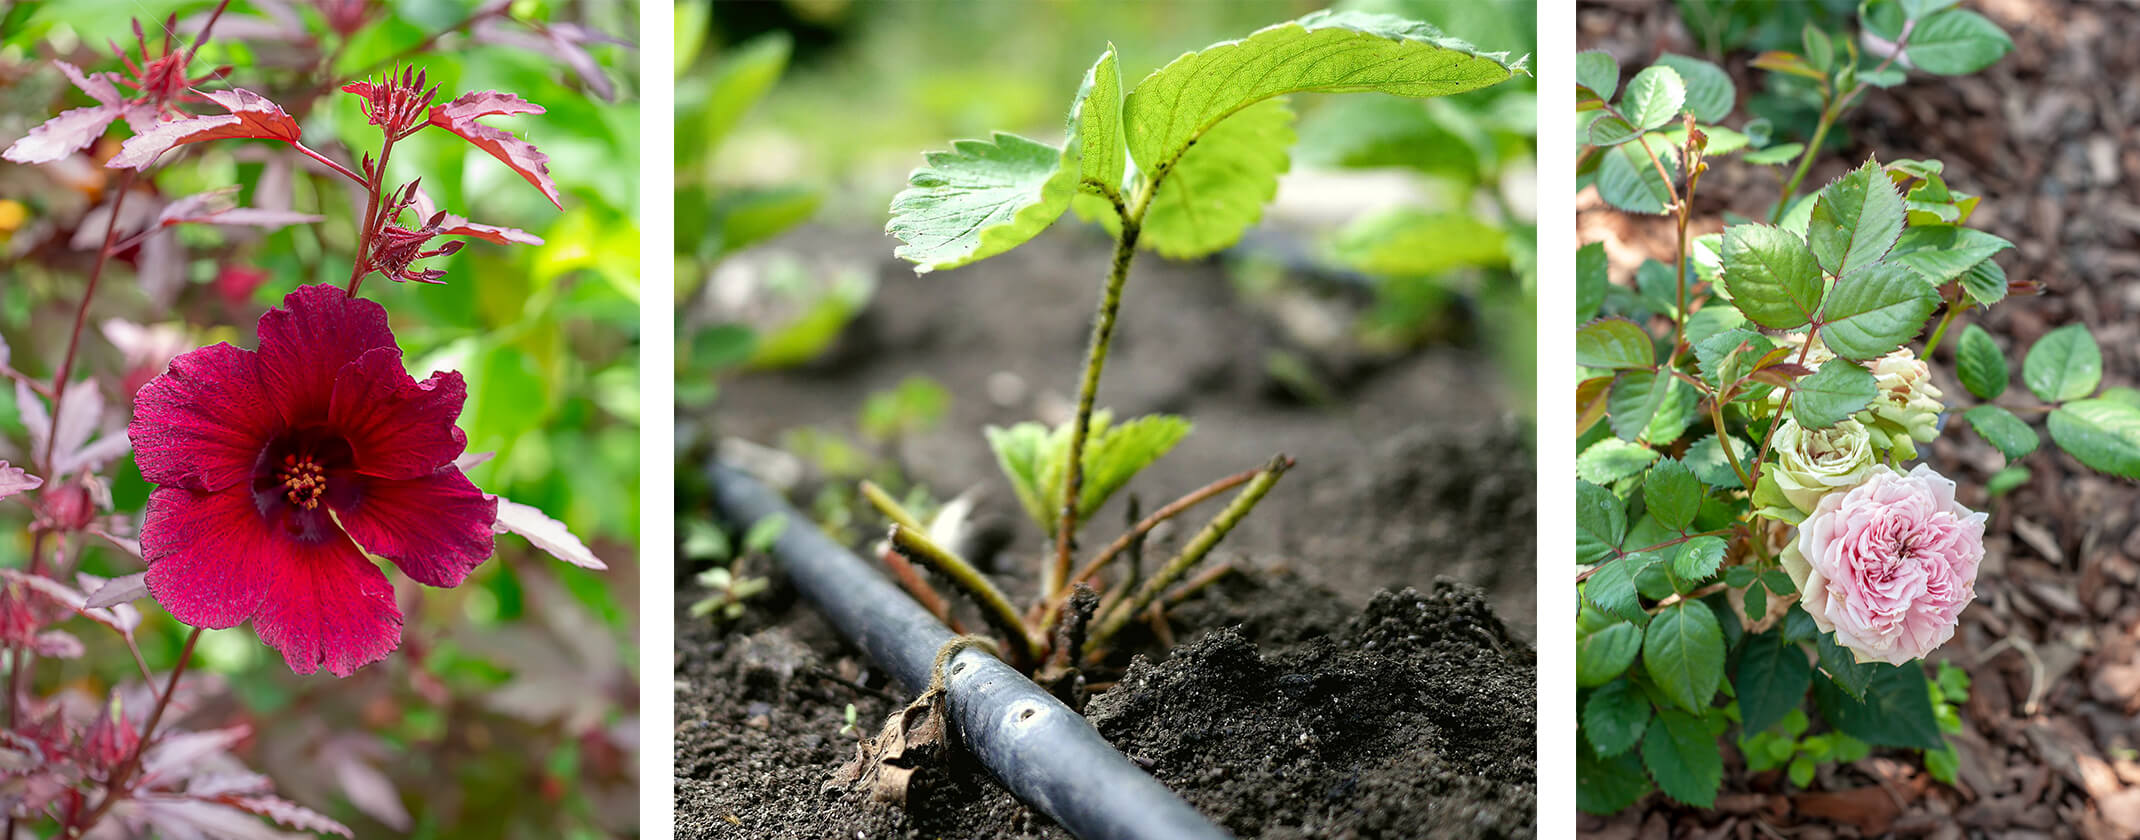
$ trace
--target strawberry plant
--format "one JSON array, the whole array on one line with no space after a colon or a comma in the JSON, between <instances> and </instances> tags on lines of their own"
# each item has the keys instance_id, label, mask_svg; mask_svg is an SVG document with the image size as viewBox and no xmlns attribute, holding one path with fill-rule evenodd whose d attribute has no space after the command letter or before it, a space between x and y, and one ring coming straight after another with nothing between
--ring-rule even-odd
<instances>
[{"instance_id":1,"label":"strawberry plant","mask_svg":"<svg viewBox=\"0 0 2140 840\"><path fill-rule=\"evenodd\" d=\"M1271 489L1293 462L1282 454L1161 506L1079 564L1078 532L1103 503L1191 432L1189 421L1169 414L1122 418L1099 406L1099 387L1130 269L1142 249L1175 259L1203 258L1234 244L1256 220L1274 193L1295 137L1289 94L1374 92L1422 99L1490 87L1523 72L1523 63L1445 36L1430 26L1383 13L1320 12L1182 56L1128 85L1112 47L1098 55L1073 98L1061 145L1001 132L929 154L892 202L888 231L904 242L894 252L923 274L962 266L1016 249L1072 210L1104 227L1114 238L1072 420L1051 428L1036 421L987 430L987 438L1023 509L1053 546L1039 559L1035 600L1022 608L964 559L932 541L915 517L875 487L864 492L893 523L884 560L907 588L949 622L945 601L912 566L921 565L978 606L1009 661L1055 685L1110 650L1122 631L1191 595L1225 568L1197 569L1212 549ZM1233 499L1172 557L1149 571L1123 561L1155 526L1230 491Z\"/></svg>"},{"instance_id":2,"label":"strawberry plant","mask_svg":"<svg viewBox=\"0 0 2140 840\"><path fill-rule=\"evenodd\" d=\"M1932 381L1933 354L1956 321L2038 284L2008 279L1995 258L2013 243L1968 225L1982 198L1953 187L1968 177L1935 160L1868 160L1810 195L1798 191L1834 124L1871 89L1903 86L1911 69L1939 76L1975 72L2011 48L1995 25L1954 3L1867 0L1854 38L1806 28L1803 54L1770 51L1755 60L1783 92L1817 103L1820 117L1806 143L1778 143L1762 120L1728 127L1738 95L1728 73L1708 62L1669 53L1625 80L1611 55L1590 51L1577 56L1581 176L1608 205L1628 213L1666 215L1676 233L1672 260L1643 262L1630 287L1610 283L1604 243L1584 244L1577 256L1577 558L1578 807L1598 814L1622 810L1656 789L1682 805L1711 807L1724 780L1722 735L1733 730L1750 771L1783 769L1791 784L1809 785L1821 763L1853 760L1875 747L1921 750L1934 777L1952 781L1955 757L1945 740L1967 682L1944 668L1935 686L1922 659L1950 638L1975 592L1987 516L1956 501L1956 484L1919 461L1921 446L1967 426L2014 460L2039 448L2037 427L1992 400L2005 393L2010 365L1994 339L1973 325L1962 328L1956 374L1981 404L1966 410ZM2140 403L2129 390L2101 391L2101 355L2085 327L2074 324L2045 335L2022 359L2022 378L2040 404L2015 407L2043 420L2057 445L2090 468L2140 478ZM1788 164L1765 222L1730 218L1719 233L1697 234L1694 198L1713 161L1736 155L1753 167Z\"/></svg>"},{"instance_id":3,"label":"strawberry plant","mask_svg":"<svg viewBox=\"0 0 2140 840\"><path fill-rule=\"evenodd\" d=\"M75 33L45 41L62 52L35 72L65 81L91 103L52 114L0 150L9 182L54 185L10 204L38 222L7 231L23 263L7 284L10 321L42 299L65 302L69 319L25 325L15 349L0 340L0 365L20 420L0 442L0 517L21 510L24 556L0 572L0 624L5 624L6 829L56 836L284 836L261 818L291 829L353 836L349 825L278 795L276 782L246 766L264 753L312 751L366 817L406 831L412 818L380 767L384 741L342 722L311 721L318 741L256 748L255 733L367 681L397 649L411 663L403 677L423 716L449 705L449 685L436 669L464 655L437 637L420 583L459 608L504 534L577 567L606 568L581 539L541 510L480 489L469 477L491 454L467 451L493 378L449 369L412 377L402 338L438 328L399 297L390 311L372 278L443 289L474 282L451 258L465 247L544 247L544 238L517 227L474 222L453 212L462 196L456 169L425 167L446 189L428 192L408 162L458 160L461 143L555 212L567 206L547 155L522 135L546 109L511 92L453 89L459 65L436 77L423 65L440 40L544 36L538 51L576 63L589 90L611 85L585 45L601 39L576 24L516 20L505 5L491 3L399 50L365 44L381 29L409 26L370 4L325 3L311 16L256 17L224 0L189 17L139 23L103 65L84 63ZM295 677L313 677L295 697L230 689L223 675L252 656L256 637ZM246 61L260 46L218 37L225 32L305 44L286 64ZM30 3L7 11L9 33L50 31L54 10ZM179 321L147 327L114 317L92 332L92 312L158 308ZM196 250L232 257L206 284L191 272ZM285 254L246 231L312 231L315 236L274 240ZM184 640L165 647L156 628L176 623ZM305 269L274 272L239 262L241 257ZM377 709L407 701L369 689ZM241 175L231 159L270 162ZM207 633L250 623L251 633ZM279 302L259 314L256 296Z\"/></svg>"}]
</instances>

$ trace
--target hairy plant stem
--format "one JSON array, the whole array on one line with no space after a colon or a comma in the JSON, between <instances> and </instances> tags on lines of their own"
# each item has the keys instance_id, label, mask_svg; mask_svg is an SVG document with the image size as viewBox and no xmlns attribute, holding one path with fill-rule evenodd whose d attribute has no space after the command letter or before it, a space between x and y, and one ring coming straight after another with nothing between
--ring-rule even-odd
<instances>
[{"instance_id":1,"label":"hairy plant stem","mask_svg":"<svg viewBox=\"0 0 2140 840\"><path fill-rule=\"evenodd\" d=\"M1141 229L1142 216L1164 173L1163 169L1140 193L1134 208L1126 209L1116 204L1121 223L1121 233L1117 240L1110 272L1101 298L1080 386L1078 405L1068 449L1061 512L1057 526L1055 556L1047 571L1043 596L1051 600L1064 590L1069 579L1084 476L1082 456L1087 440L1099 382L1113 334L1122 295Z\"/></svg>"},{"instance_id":2,"label":"hairy plant stem","mask_svg":"<svg viewBox=\"0 0 2140 840\"><path fill-rule=\"evenodd\" d=\"M893 523L887 536L895 551L943 577L978 606L989 624L1011 644L1010 652L1013 667L1028 671L1041 660L1041 647L1023 623L1017 610L999 588L965 560L937 545L921 533Z\"/></svg>"},{"instance_id":3,"label":"hairy plant stem","mask_svg":"<svg viewBox=\"0 0 2140 840\"><path fill-rule=\"evenodd\" d=\"M1293 464L1292 458L1279 454L1249 482L1225 509L1206 525L1184 548L1181 553L1169 561L1119 604L1106 613L1106 617L1088 636L1083 654L1087 656L1104 649L1107 642L1146 609L1172 585L1204 558L1259 502Z\"/></svg>"},{"instance_id":4,"label":"hairy plant stem","mask_svg":"<svg viewBox=\"0 0 2140 840\"><path fill-rule=\"evenodd\" d=\"M1071 576L1068 583L1084 582L1091 583L1106 566L1141 542L1146 535L1160 524L1218 495L1248 482L1263 472L1261 468L1241 472L1210 483L1179 498L1140 520ZM1042 628L1051 626L1067 601L1070 590L1066 587L1046 600L1044 609L1035 625Z\"/></svg>"},{"instance_id":5,"label":"hairy plant stem","mask_svg":"<svg viewBox=\"0 0 2140 840\"><path fill-rule=\"evenodd\" d=\"M174 695L178 684L189 663L197 642L204 630L196 627L187 638L179 658L167 680L164 692L159 696L131 754L110 777L104 797L82 822L67 827L66 836L72 838L79 837L98 822L121 797L133 774L139 770L144 753L152 741L156 730Z\"/></svg>"}]
</instances>

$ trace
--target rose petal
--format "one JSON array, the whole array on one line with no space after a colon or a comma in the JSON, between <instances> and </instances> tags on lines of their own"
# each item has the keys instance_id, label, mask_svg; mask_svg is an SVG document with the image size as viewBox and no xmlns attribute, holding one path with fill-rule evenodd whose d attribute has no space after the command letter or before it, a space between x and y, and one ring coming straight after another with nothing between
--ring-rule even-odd
<instances>
[{"instance_id":1,"label":"rose petal","mask_svg":"<svg viewBox=\"0 0 2140 840\"><path fill-rule=\"evenodd\" d=\"M150 482L212 492L248 482L261 452L281 424L281 416L261 386L256 354L221 342L176 357L165 372L142 387L135 397L135 415L127 430L144 478Z\"/></svg>"},{"instance_id":2,"label":"rose petal","mask_svg":"<svg viewBox=\"0 0 2140 840\"><path fill-rule=\"evenodd\" d=\"M200 628L221 629L235 626L256 614L280 577L289 577L295 543L272 533L255 506L249 485L237 485L209 494L172 487L157 488L150 496L142 537L145 558L149 565L145 581L153 597L180 622Z\"/></svg>"},{"instance_id":3,"label":"rose petal","mask_svg":"<svg viewBox=\"0 0 2140 840\"><path fill-rule=\"evenodd\" d=\"M454 587L494 552L492 525L497 516L497 502L480 491L458 470L449 468L424 477L406 480L367 479L351 505L335 508L341 522L352 538L371 552L391 560L413 580L436 587Z\"/></svg>"},{"instance_id":4,"label":"rose petal","mask_svg":"<svg viewBox=\"0 0 2140 840\"><path fill-rule=\"evenodd\" d=\"M342 434L354 451L357 471L367 476L392 479L412 479L428 475L453 462L466 447L465 435L455 425L466 398L466 387L459 372L438 373L419 384L405 371L398 348L378 348L368 351L338 373L329 412L329 425Z\"/></svg>"},{"instance_id":5,"label":"rose petal","mask_svg":"<svg viewBox=\"0 0 2140 840\"><path fill-rule=\"evenodd\" d=\"M277 572L254 617L254 629L261 640L281 652L293 673L312 674L323 666L337 676L348 677L359 667L382 659L399 646L402 619L393 597L393 588L381 571L346 539L331 539L314 545L286 540L279 543Z\"/></svg>"},{"instance_id":6,"label":"rose petal","mask_svg":"<svg viewBox=\"0 0 2140 840\"><path fill-rule=\"evenodd\" d=\"M336 377L341 368L370 349L396 347L384 308L373 301L349 296L343 289L327 284L301 286L286 297L283 306L265 312L258 323L260 380L290 426L300 428L321 423L328 413Z\"/></svg>"}]
</instances>

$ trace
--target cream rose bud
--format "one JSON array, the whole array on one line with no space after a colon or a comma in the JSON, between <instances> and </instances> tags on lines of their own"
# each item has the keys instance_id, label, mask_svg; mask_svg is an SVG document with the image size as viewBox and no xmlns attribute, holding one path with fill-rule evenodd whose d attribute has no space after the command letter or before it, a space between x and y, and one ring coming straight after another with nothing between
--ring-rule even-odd
<instances>
[{"instance_id":1,"label":"cream rose bud","mask_svg":"<svg viewBox=\"0 0 2140 840\"><path fill-rule=\"evenodd\" d=\"M1955 500L1955 484L1921 463L1906 475L1884 466L1877 466L1862 485L1823 497L1781 556L1781 563L1803 595L1801 604L1821 631L1834 633L1839 644L1853 651L1859 662L1880 661L1900 665L1922 657L1952 637L1961 611L1975 598L1974 584L1983 556L1983 535L1987 514L1969 511Z\"/></svg>"},{"instance_id":2,"label":"cream rose bud","mask_svg":"<svg viewBox=\"0 0 2140 840\"><path fill-rule=\"evenodd\" d=\"M1879 391L1869 407L1876 419L1890 424L1917 441L1928 442L1939 436L1938 417L1944 409L1942 392L1934 385L1927 364L1907 348L1902 348L1873 361L1870 366Z\"/></svg>"},{"instance_id":3,"label":"cream rose bud","mask_svg":"<svg viewBox=\"0 0 2140 840\"><path fill-rule=\"evenodd\" d=\"M1827 429L1804 429L1793 419L1785 418L1776 431L1773 445L1778 457L1771 473L1787 500L1802 512L1811 513L1823 497L1837 490L1855 487L1863 482L1875 466L1871 437L1864 425L1853 419L1845 419Z\"/></svg>"}]
</instances>

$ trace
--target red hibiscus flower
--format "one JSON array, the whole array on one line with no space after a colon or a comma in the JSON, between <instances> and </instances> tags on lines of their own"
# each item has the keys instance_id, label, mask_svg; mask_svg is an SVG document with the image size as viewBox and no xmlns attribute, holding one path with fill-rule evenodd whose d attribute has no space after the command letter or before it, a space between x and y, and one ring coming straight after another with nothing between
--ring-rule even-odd
<instances>
[{"instance_id":1,"label":"red hibiscus flower","mask_svg":"<svg viewBox=\"0 0 2140 840\"><path fill-rule=\"evenodd\" d=\"M202 628L229 628L250 619L259 638L282 653L293 671L308 675L322 666L341 677L385 656L399 645L401 618L390 583L366 553L388 559L418 583L451 588L492 553L497 502L474 487L454 464L467 442L455 424L466 396L461 375L448 371L418 383L406 372L382 306L325 284L299 288L259 320L257 353L220 343L184 354L139 391L129 432L144 478L160 486L150 496L142 536L149 592L179 621Z\"/></svg>"}]
</instances>

